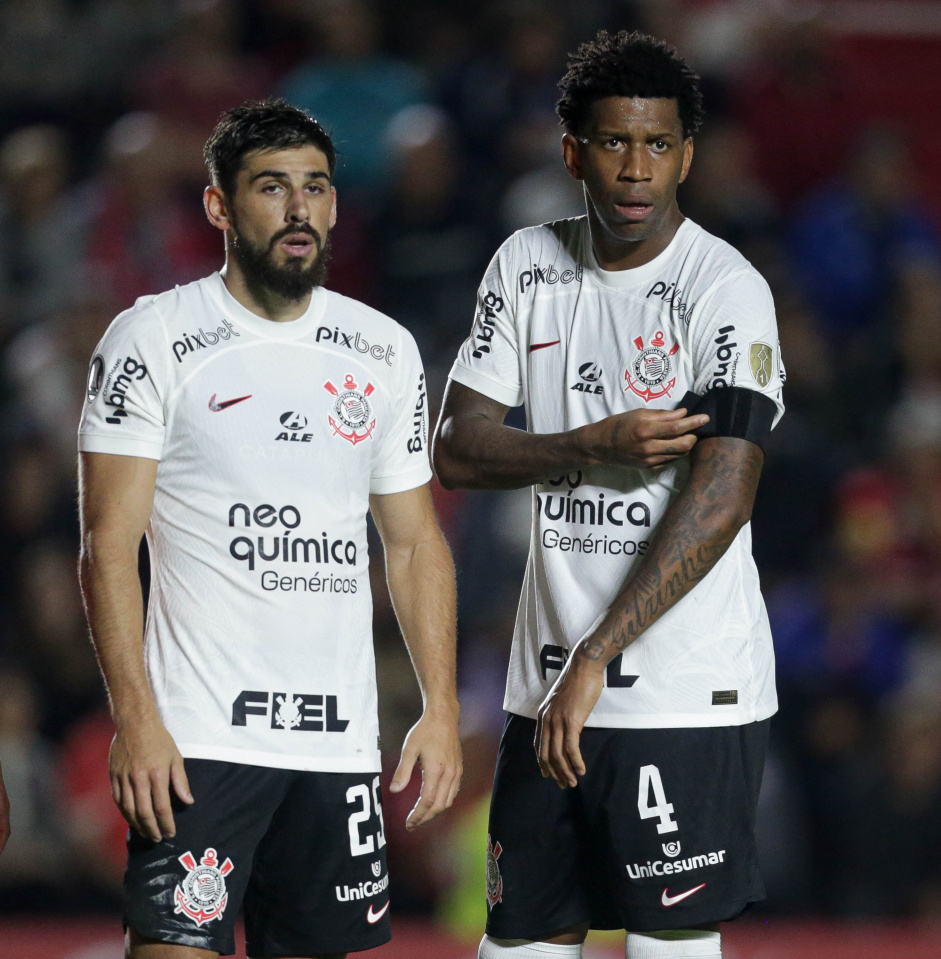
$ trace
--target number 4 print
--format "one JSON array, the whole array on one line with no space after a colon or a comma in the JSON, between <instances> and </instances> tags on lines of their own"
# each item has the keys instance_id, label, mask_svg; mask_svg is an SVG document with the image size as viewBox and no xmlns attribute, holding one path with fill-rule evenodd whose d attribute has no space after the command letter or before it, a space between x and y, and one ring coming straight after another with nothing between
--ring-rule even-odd
<instances>
[{"instance_id":1,"label":"number 4 print","mask_svg":"<svg viewBox=\"0 0 941 959\"><path fill-rule=\"evenodd\" d=\"M656 765L647 765L640 768L638 795L638 810L641 820L656 817L661 821L657 824L657 832L661 834L678 831L679 827L675 820L671 819L671 815L674 811L673 804L667 802L659 770ZM652 789L655 805L649 805L649 794Z\"/></svg>"},{"instance_id":2,"label":"number 4 print","mask_svg":"<svg viewBox=\"0 0 941 959\"><path fill-rule=\"evenodd\" d=\"M350 787L346 793L347 804L359 803L360 808L351 814L348 821L351 855L355 856L373 853L376 848L381 849L386 843L383 814L379 794L379 776L373 779L371 794L373 811L379 820L379 830L375 837L371 834L362 839L360 833L360 824L370 819L370 789L365 783Z\"/></svg>"}]
</instances>

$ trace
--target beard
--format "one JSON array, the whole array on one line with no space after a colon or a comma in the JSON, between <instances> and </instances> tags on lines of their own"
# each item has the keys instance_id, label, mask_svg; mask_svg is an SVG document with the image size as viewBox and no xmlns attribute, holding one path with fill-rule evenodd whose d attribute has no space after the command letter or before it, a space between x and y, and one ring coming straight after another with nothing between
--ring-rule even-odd
<instances>
[{"instance_id":1,"label":"beard","mask_svg":"<svg viewBox=\"0 0 941 959\"><path fill-rule=\"evenodd\" d=\"M265 248L255 245L243 235L233 220L231 238L231 249L245 277L246 282L250 288L262 288L289 301L300 301L316 287L322 286L326 279L330 256L331 241L329 230L324 239L320 233L306 224L288 227L274 235ZM299 258L280 264L275 261L274 252L277 243L286 236L303 232L312 237L317 249L315 260L305 267Z\"/></svg>"}]
</instances>

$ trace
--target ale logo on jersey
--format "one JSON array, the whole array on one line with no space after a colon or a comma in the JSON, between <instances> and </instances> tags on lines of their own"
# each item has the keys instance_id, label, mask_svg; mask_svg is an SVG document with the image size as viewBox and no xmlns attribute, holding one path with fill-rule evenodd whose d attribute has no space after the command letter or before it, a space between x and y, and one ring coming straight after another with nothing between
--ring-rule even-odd
<instances>
[{"instance_id":1,"label":"ale logo on jersey","mask_svg":"<svg viewBox=\"0 0 941 959\"><path fill-rule=\"evenodd\" d=\"M663 396L669 396L676 383L672 359L679 350L679 346L677 342L667 350L663 332L658 330L646 348L643 338L638 336L633 342L639 353L625 373L627 384L625 391L630 390L643 399L646 404Z\"/></svg>"},{"instance_id":2,"label":"ale logo on jersey","mask_svg":"<svg viewBox=\"0 0 941 959\"><path fill-rule=\"evenodd\" d=\"M323 387L336 398L333 407L334 415L328 415L329 422L334 431L333 435L338 436L354 445L372 437L376 424L376 419L369 420L373 413L367 398L375 391L374 385L369 381L361 391L352 374L347 374L341 389L328 380Z\"/></svg>"},{"instance_id":3,"label":"ale logo on jersey","mask_svg":"<svg viewBox=\"0 0 941 959\"><path fill-rule=\"evenodd\" d=\"M494 844L490 835L488 833L487 860L486 891L489 908L491 909L502 900L503 884L502 875L499 867L498 860L503 850L499 841Z\"/></svg>"},{"instance_id":4,"label":"ale logo on jersey","mask_svg":"<svg viewBox=\"0 0 941 959\"><path fill-rule=\"evenodd\" d=\"M569 388L570 390L599 395L603 394L603 385L597 382L602 377L602 369L596 362L588 362L581 365L578 370L578 374L582 382L577 382Z\"/></svg>"},{"instance_id":5,"label":"ale logo on jersey","mask_svg":"<svg viewBox=\"0 0 941 959\"><path fill-rule=\"evenodd\" d=\"M225 878L235 867L228 857L220 867L216 850L210 847L206 849L199 863L189 850L178 858L187 871L186 877L176 886L174 894L175 914L185 914L199 926L221 917L226 907L228 900Z\"/></svg>"}]
</instances>

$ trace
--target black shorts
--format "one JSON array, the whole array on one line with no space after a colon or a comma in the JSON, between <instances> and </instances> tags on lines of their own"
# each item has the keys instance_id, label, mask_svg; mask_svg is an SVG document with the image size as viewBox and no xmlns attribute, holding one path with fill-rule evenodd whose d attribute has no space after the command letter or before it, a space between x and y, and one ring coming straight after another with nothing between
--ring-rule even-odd
<instances>
[{"instance_id":1,"label":"black shorts","mask_svg":"<svg viewBox=\"0 0 941 959\"><path fill-rule=\"evenodd\" d=\"M500 744L490 817L487 878L488 936L509 939L538 939L587 921L592 928L637 931L686 928L735 918L749 903L764 898L754 835L755 815L770 721L727 727L649 729L584 728L580 748L588 770L576 788L562 790L539 772L533 746L536 721L510 714Z\"/></svg>"},{"instance_id":2,"label":"black shorts","mask_svg":"<svg viewBox=\"0 0 941 959\"><path fill-rule=\"evenodd\" d=\"M155 844L130 830L128 841L128 866L125 878L125 926L155 940L231 954L235 952L234 923L243 901L249 956L302 956L370 949L391 939L385 841L378 774L307 772L187 758L185 766L195 804L174 803L176 837Z\"/></svg>"}]
</instances>

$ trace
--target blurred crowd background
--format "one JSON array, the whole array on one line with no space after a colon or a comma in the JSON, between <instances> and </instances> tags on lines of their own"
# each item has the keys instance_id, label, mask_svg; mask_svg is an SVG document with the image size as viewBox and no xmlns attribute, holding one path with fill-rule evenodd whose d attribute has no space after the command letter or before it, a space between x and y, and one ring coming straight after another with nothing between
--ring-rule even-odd
<instances>
[{"instance_id":1,"label":"blurred crowd background","mask_svg":"<svg viewBox=\"0 0 941 959\"><path fill-rule=\"evenodd\" d=\"M118 911L125 829L111 802L106 765L112 729L76 583L75 433L90 355L109 321L138 297L201 277L222 266L222 239L203 219L201 147L221 111L246 99L278 94L318 116L337 141L339 214L329 286L389 313L413 332L423 350L435 415L451 362L473 319L475 287L496 247L516 228L583 212L582 194L562 168L554 105L567 54L598 29L642 28L675 43L703 76L708 116L680 202L683 212L745 253L774 289L786 368L786 416L772 437L755 513L754 541L776 641L781 702L758 816L769 898L766 915L941 918L941 159L941 4L928 0L811 3L800 0L408 0L5 0L0 7L0 691L0 758L13 806L13 836L0 862L0 913ZM529 495L436 491L439 512L458 565L465 782L454 810L409 837L401 826L417 789L385 800L397 914L435 915L454 931L478 937L482 923L487 802L502 716L503 679L528 540ZM373 583L386 778L421 704L387 596L376 542Z\"/></svg>"}]
</instances>

